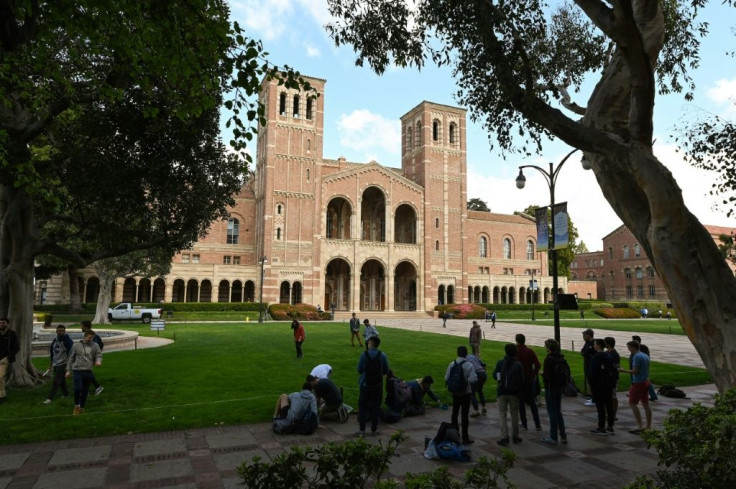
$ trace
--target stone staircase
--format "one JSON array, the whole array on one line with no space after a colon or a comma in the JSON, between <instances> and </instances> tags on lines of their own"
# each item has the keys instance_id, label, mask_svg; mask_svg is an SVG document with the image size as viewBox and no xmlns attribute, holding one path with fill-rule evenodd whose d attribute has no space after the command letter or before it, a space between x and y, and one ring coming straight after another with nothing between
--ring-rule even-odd
<instances>
[{"instance_id":1,"label":"stone staircase","mask_svg":"<svg viewBox=\"0 0 736 489\"><path fill-rule=\"evenodd\" d=\"M372 323L376 322L380 324L382 319L423 319L432 318L435 311L354 311L361 322L367 317ZM348 321L352 316L352 311L336 311L335 316L335 321Z\"/></svg>"}]
</instances>

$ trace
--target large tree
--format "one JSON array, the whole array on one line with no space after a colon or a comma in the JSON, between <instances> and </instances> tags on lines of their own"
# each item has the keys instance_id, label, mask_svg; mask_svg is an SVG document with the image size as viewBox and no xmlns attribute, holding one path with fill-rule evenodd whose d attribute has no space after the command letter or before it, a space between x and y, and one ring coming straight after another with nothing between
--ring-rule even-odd
<instances>
[{"instance_id":1,"label":"large tree","mask_svg":"<svg viewBox=\"0 0 736 489\"><path fill-rule=\"evenodd\" d=\"M467 210L487 212L490 212L490 209L485 201L479 198L470 198L467 203Z\"/></svg>"},{"instance_id":2,"label":"large tree","mask_svg":"<svg viewBox=\"0 0 736 489\"><path fill-rule=\"evenodd\" d=\"M366 62L380 74L391 64L421 66L429 61L453 67L458 83L457 101L469 108L472 117L483 121L500 147L538 153L546 137L555 137L582 151L610 205L642 245L669 294L682 325L720 390L736 385L736 331L733 327L736 281L707 230L685 206L681 191L668 168L653 155L653 113L656 93L693 88L687 70L697 66L700 36L707 33L707 25L698 22L697 13L706 0L575 0L552 12L546 3L537 1L500 2L495 0L418 0L412 4L391 0L328 0L331 14L338 19L327 28L336 43L354 46L359 64ZM584 105L571 100L569 94L584 91L589 80L597 80Z\"/></svg>"},{"instance_id":3,"label":"large tree","mask_svg":"<svg viewBox=\"0 0 736 489\"><path fill-rule=\"evenodd\" d=\"M50 255L79 268L97 260L153 247L184 248L199 236L212 219L223 216L231 193L239 184L244 165L226 152L217 133L220 103L232 110L233 146L241 156L264 114L255 97L263 77L275 75L263 56L261 44L246 37L237 25L230 25L228 8L223 0L170 0L163 2L141 2L137 0L80 0L73 2L34 0L11 0L0 3L0 148L0 315L9 317L21 340L21 351L11 369L11 381L21 385L33 384L38 376L30 361L34 259L41 255ZM289 70L281 76L290 86L297 84L296 75Z\"/></svg>"}]
</instances>

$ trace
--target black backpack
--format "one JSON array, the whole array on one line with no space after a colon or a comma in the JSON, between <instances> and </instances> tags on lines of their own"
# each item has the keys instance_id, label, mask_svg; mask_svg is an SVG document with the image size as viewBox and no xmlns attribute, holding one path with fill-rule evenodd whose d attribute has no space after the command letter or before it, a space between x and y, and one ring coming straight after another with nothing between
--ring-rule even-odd
<instances>
[{"instance_id":1,"label":"black backpack","mask_svg":"<svg viewBox=\"0 0 736 489\"><path fill-rule=\"evenodd\" d=\"M509 393L518 393L523 388L524 379L523 366L517 360L509 359L502 364L501 371L501 377L500 382L505 391Z\"/></svg>"},{"instance_id":2,"label":"black backpack","mask_svg":"<svg viewBox=\"0 0 736 489\"><path fill-rule=\"evenodd\" d=\"M364 365L364 380L366 386L373 387L382 386L383 382L383 375L381 359L381 355L380 351L373 359L367 352L363 352L366 358Z\"/></svg>"},{"instance_id":3,"label":"black backpack","mask_svg":"<svg viewBox=\"0 0 736 489\"><path fill-rule=\"evenodd\" d=\"M570 384L571 374L569 365L564 357L558 357L555 361L550 381L551 387L564 388Z\"/></svg>"},{"instance_id":4,"label":"black backpack","mask_svg":"<svg viewBox=\"0 0 736 489\"><path fill-rule=\"evenodd\" d=\"M462 395L467 393L467 381L464 372L463 366L465 359L459 362L456 360L450 369L450 373L446 384L448 391L455 395Z\"/></svg>"},{"instance_id":5,"label":"black backpack","mask_svg":"<svg viewBox=\"0 0 736 489\"><path fill-rule=\"evenodd\" d=\"M686 393L680 389L676 388L674 384L666 384L662 385L658 391L660 395L667 397L674 398L686 398Z\"/></svg>"}]
</instances>

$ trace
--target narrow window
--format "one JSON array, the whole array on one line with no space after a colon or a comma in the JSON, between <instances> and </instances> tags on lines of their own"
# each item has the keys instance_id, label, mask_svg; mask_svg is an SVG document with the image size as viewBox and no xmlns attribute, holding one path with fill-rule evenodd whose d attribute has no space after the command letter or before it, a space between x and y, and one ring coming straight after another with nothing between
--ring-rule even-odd
<instances>
[{"instance_id":1,"label":"narrow window","mask_svg":"<svg viewBox=\"0 0 736 489\"><path fill-rule=\"evenodd\" d=\"M482 235L479 239L479 257L483 258L487 257L487 239L483 236Z\"/></svg>"},{"instance_id":2,"label":"narrow window","mask_svg":"<svg viewBox=\"0 0 736 489\"><path fill-rule=\"evenodd\" d=\"M635 244L634 249L634 254L636 258L639 258L641 255L641 248L639 244Z\"/></svg>"},{"instance_id":3,"label":"narrow window","mask_svg":"<svg viewBox=\"0 0 736 489\"><path fill-rule=\"evenodd\" d=\"M239 240L239 222L237 219L229 218L227 225L227 239L226 244L238 244Z\"/></svg>"},{"instance_id":4,"label":"narrow window","mask_svg":"<svg viewBox=\"0 0 736 489\"><path fill-rule=\"evenodd\" d=\"M240 265L240 256L233 256L233 264L236 265Z\"/></svg>"},{"instance_id":5,"label":"narrow window","mask_svg":"<svg viewBox=\"0 0 736 489\"><path fill-rule=\"evenodd\" d=\"M229 265L231 262L231 258L229 255L225 255L224 257L223 255L223 264L225 265Z\"/></svg>"},{"instance_id":6,"label":"narrow window","mask_svg":"<svg viewBox=\"0 0 736 489\"><path fill-rule=\"evenodd\" d=\"M310 179L310 171L308 168L306 171L306 179L308 183Z\"/></svg>"},{"instance_id":7,"label":"narrow window","mask_svg":"<svg viewBox=\"0 0 736 489\"><path fill-rule=\"evenodd\" d=\"M439 139L439 121L435 120L433 123L433 141L437 142Z\"/></svg>"},{"instance_id":8,"label":"narrow window","mask_svg":"<svg viewBox=\"0 0 736 489\"><path fill-rule=\"evenodd\" d=\"M609 247L608 249L609 259L613 259L613 247Z\"/></svg>"},{"instance_id":9,"label":"narrow window","mask_svg":"<svg viewBox=\"0 0 736 489\"><path fill-rule=\"evenodd\" d=\"M439 251L440 247L439 249L440 244L439 246L439 240L436 240L435 245L436 252L437 251Z\"/></svg>"},{"instance_id":10,"label":"narrow window","mask_svg":"<svg viewBox=\"0 0 736 489\"><path fill-rule=\"evenodd\" d=\"M181 263L185 264L190 262L190 255L188 254L182 254L181 259Z\"/></svg>"},{"instance_id":11,"label":"narrow window","mask_svg":"<svg viewBox=\"0 0 736 489\"><path fill-rule=\"evenodd\" d=\"M416 125L416 132L415 143L418 148L421 144L422 128L421 122L417 122Z\"/></svg>"},{"instance_id":12,"label":"narrow window","mask_svg":"<svg viewBox=\"0 0 736 489\"><path fill-rule=\"evenodd\" d=\"M637 280L639 280L643 279L643 271L642 269L637 267L635 271L635 276Z\"/></svg>"},{"instance_id":13,"label":"narrow window","mask_svg":"<svg viewBox=\"0 0 736 489\"><path fill-rule=\"evenodd\" d=\"M279 205L277 205L277 214L280 215L281 215L282 211L282 207L279 203Z\"/></svg>"},{"instance_id":14,"label":"narrow window","mask_svg":"<svg viewBox=\"0 0 736 489\"><path fill-rule=\"evenodd\" d=\"M281 240L281 228L277 228L276 238L277 240Z\"/></svg>"},{"instance_id":15,"label":"narrow window","mask_svg":"<svg viewBox=\"0 0 736 489\"><path fill-rule=\"evenodd\" d=\"M511 259L511 242L509 238L505 238L503 242L504 254L504 258L507 259Z\"/></svg>"},{"instance_id":16,"label":"narrow window","mask_svg":"<svg viewBox=\"0 0 736 489\"><path fill-rule=\"evenodd\" d=\"M300 107L299 108L300 102L300 97L296 94L293 98L293 117L298 119L299 115L299 111Z\"/></svg>"},{"instance_id":17,"label":"narrow window","mask_svg":"<svg viewBox=\"0 0 736 489\"><path fill-rule=\"evenodd\" d=\"M438 228L439 228L439 218L436 218L435 221L435 227Z\"/></svg>"},{"instance_id":18,"label":"narrow window","mask_svg":"<svg viewBox=\"0 0 736 489\"><path fill-rule=\"evenodd\" d=\"M307 150L310 151L311 151L311 139L307 139Z\"/></svg>"},{"instance_id":19,"label":"narrow window","mask_svg":"<svg viewBox=\"0 0 736 489\"><path fill-rule=\"evenodd\" d=\"M456 127L455 123L451 123L449 126L449 143L454 145L455 144L456 136Z\"/></svg>"},{"instance_id":20,"label":"narrow window","mask_svg":"<svg viewBox=\"0 0 736 489\"><path fill-rule=\"evenodd\" d=\"M192 263L198 264L200 261L200 255L198 254L193 254L192 257Z\"/></svg>"},{"instance_id":21,"label":"narrow window","mask_svg":"<svg viewBox=\"0 0 736 489\"><path fill-rule=\"evenodd\" d=\"M413 145L413 134L412 129L410 126L407 131L407 150L410 151Z\"/></svg>"},{"instance_id":22,"label":"narrow window","mask_svg":"<svg viewBox=\"0 0 736 489\"><path fill-rule=\"evenodd\" d=\"M312 120L313 116L313 99L311 98L307 98L306 105L306 119L311 120Z\"/></svg>"},{"instance_id":23,"label":"narrow window","mask_svg":"<svg viewBox=\"0 0 736 489\"><path fill-rule=\"evenodd\" d=\"M286 115L286 93L281 92L280 96L279 107L279 113L282 117Z\"/></svg>"},{"instance_id":24,"label":"narrow window","mask_svg":"<svg viewBox=\"0 0 736 489\"><path fill-rule=\"evenodd\" d=\"M534 244L531 240L527 240L527 260L533 260L534 258Z\"/></svg>"},{"instance_id":25,"label":"narrow window","mask_svg":"<svg viewBox=\"0 0 736 489\"><path fill-rule=\"evenodd\" d=\"M629 249L628 245L624 245L623 248L623 257L624 259L628 259L629 257Z\"/></svg>"}]
</instances>

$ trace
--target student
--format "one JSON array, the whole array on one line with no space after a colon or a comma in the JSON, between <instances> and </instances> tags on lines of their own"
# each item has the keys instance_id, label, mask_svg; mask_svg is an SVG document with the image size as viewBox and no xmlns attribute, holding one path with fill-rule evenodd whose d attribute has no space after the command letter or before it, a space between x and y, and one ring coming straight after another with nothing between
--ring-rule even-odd
<instances>
[{"instance_id":1,"label":"student","mask_svg":"<svg viewBox=\"0 0 736 489\"><path fill-rule=\"evenodd\" d=\"M480 347L482 336L482 331L480 326L474 319L472 322L472 326L469 333L469 343L471 346L472 355L480 358Z\"/></svg>"},{"instance_id":2,"label":"student","mask_svg":"<svg viewBox=\"0 0 736 489\"><path fill-rule=\"evenodd\" d=\"M361 341L359 331L360 333L360 320L356 317L356 313L353 312L350 320L349 327L351 334L351 346L355 347L354 346L354 341L356 337L360 347L364 347Z\"/></svg>"},{"instance_id":3,"label":"student","mask_svg":"<svg viewBox=\"0 0 736 489\"><path fill-rule=\"evenodd\" d=\"M94 393L96 396L101 394L104 389L99 383L96 378L93 372L91 384L95 389ZM100 336L96 333L94 333L93 341L99 346L101 353L104 348L104 344ZM81 322L81 327L83 334L87 331L91 331L91 321L85 320Z\"/></svg>"},{"instance_id":4,"label":"student","mask_svg":"<svg viewBox=\"0 0 736 489\"><path fill-rule=\"evenodd\" d=\"M0 402L5 401L6 397L5 382L6 374L10 364L15 362L15 357L20 350L20 346L17 335L9 326L10 322L8 318L4 317L0 319Z\"/></svg>"},{"instance_id":5,"label":"student","mask_svg":"<svg viewBox=\"0 0 736 489\"><path fill-rule=\"evenodd\" d=\"M593 406L595 405L588 394L590 393L590 389L587 374L589 368L590 360L595 353L594 346L594 331L589 328L582 332L584 343L581 352L583 359L584 366L583 364L584 381L583 385L584 389L584 393L588 399L585 403L586 406Z\"/></svg>"},{"instance_id":6,"label":"student","mask_svg":"<svg viewBox=\"0 0 736 489\"><path fill-rule=\"evenodd\" d=\"M325 379L329 377L332 373L332 367L328 364L319 364L311 370L310 375L318 379Z\"/></svg>"},{"instance_id":7,"label":"student","mask_svg":"<svg viewBox=\"0 0 736 489\"><path fill-rule=\"evenodd\" d=\"M293 319L291 324L291 328L293 331L294 341L296 350L296 354L297 358L303 358L302 345L305 339L305 331L303 326L297 319Z\"/></svg>"},{"instance_id":8,"label":"student","mask_svg":"<svg viewBox=\"0 0 736 489\"><path fill-rule=\"evenodd\" d=\"M376 328L370 324L370 320L366 318L363 322L365 327L363 335L364 335L366 351L368 348L368 343L367 343L369 339L374 337L378 338L378 332Z\"/></svg>"},{"instance_id":9,"label":"student","mask_svg":"<svg viewBox=\"0 0 736 489\"><path fill-rule=\"evenodd\" d=\"M548 414L550 425L550 435L541 440L545 443L556 445L558 442L558 433L562 444L567 444L567 438L565 424L561 409L562 390L567 384L569 380L569 368L563 354L561 354L559 343L553 339L547 339L544 345L547 351L547 355L544 361L542 376L545 388L545 403Z\"/></svg>"},{"instance_id":10,"label":"student","mask_svg":"<svg viewBox=\"0 0 736 489\"><path fill-rule=\"evenodd\" d=\"M467 361L473 365L477 378L476 382L471 384L471 403L473 410L471 417L476 417L487 414L486 405L486 401L483 390L487 377L486 364L475 355L467 355ZM479 403L482 410L483 411L479 411Z\"/></svg>"},{"instance_id":11,"label":"student","mask_svg":"<svg viewBox=\"0 0 736 489\"><path fill-rule=\"evenodd\" d=\"M463 444L472 444L473 442L469 436L469 415L472 393L472 384L478 381L475 369L471 363L467 361L467 347L460 345L457 349L457 358L450 363L446 371L445 378L446 384L453 397L453 406L451 418L451 424L458 426L458 416L460 413L461 419L461 432Z\"/></svg>"},{"instance_id":12,"label":"student","mask_svg":"<svg viewBox=\"0 0 736 489\"><path fill-rule=\"evenodd\" d=\"M637 335L633 335L632 340L639 342L639 350L643 353L649 357L651 363L651 357L650 350L647 345L642 344L641 336ZM658 401L658 396L653 385L650 380L649 391L649 401Z\"/></svg>"},{"instance_id":13,"label":"student","mask_svg":"<svg viewBox=\"0 0 736 489\"><path fill-rule=\"evenodd\" d=\"M331 379L325 377L319 378L312 375L308 375L306 381L311 386L317 400L318 412L320 417L324 414L336 412L340 409L343 403L343 397L341 391Z\"/></svg>"},{"instance_id":14,"label":"student","mask_svg":"<svg viewBox=\"0 0 736 489\"><path fill-rule=\"evenodd\" d=\"M49 370L53 372L53 386L48 396L42 404L51 404L58 390L61 390L62 396L67 397L69 394L66 382L66 373L69 356L74 343L70 336L66 333L66 329L64 325L60 324L56 326L56 336L52 341L50 347L50 357Z\"/></svg>"},{"instance_id":15,"label":"student","mask_svg":"<svg viewBox=\"0 0 736 489\"><path fill-rule=\"evenodd\" d=\"M67 364L67 369L66 376L71 377L73 373L74 397L75 404L73 412L74 416L83 413L85 408L89 390L93 377L92 370L94 366L101 366L102 353L98 345L93 341L94 331L88 329L84 334L84 338L73 345Z\"/></svg>"},{"instance_id":16,"label":"student","mask_svg":"<svg viewBox=\"0 0 736 489\"><path fill-rule=\"evenodd\" d=\"M650 383L648 378L649 376L649 357L640 351L640 347L638 341L632 340L627 343L627 347L631 355L630 360L630 370L620 369L620 372L631 374L631 386L629 392L629 403L638 427L629 433L638 434L645 430L651 429L652 413L649 403L649 397L648 392ZM638 407L640 402L645 413L646 425L642 424L641 414Z\"/></svg>"},{"instance_id":17,"label":"student","mask_svg":"<svg viewBox=\"0 0 736 489\"><path fill-rule=\"evenodd\" d=\"M431 387L434 381L432 376L428 375L420 379L410 380L406 382L412 388L412 396L403 409L403 415L407 416L424 415L426 411L426 405L423 399L425 395L437 403L438 407L444 409L448 409L434 392Z\"/></svg>"},{"instance_id":18,"label":"student","mask_svg":"<svg viewBox=\"0 0 736 489\"><path fill-rule=\"evenodd\" d=\"M278 434L286 434L290 433L309 434L313 433L317 426L318 422L317 417L318 409L316 399L312 392L312 387L310 383L306 382L302 385L302 391L289 394L281 394L275 406L273 431Z\"/></svg>"},{"instance_id":19,"label":"student","mask_svg":"<svg viewBox=\"0 0 736 489\"><path fill-rule=\"evenodd\" d=\"M616 419L618 406L617 391L618 383L619 379L620 355L615 348L616 340L612 337L605 337L604 339L606 346L607 352L614 366L616 373L616 383L612 390L612 399L614 420Z\"/></svg>"},{"instance_id":20,"label":"student","mask_svg":"<svg viewBox=\"0 0 736 489\"><path fill-rule=\"evenodd\" d=\"M525 335L518 333L515 337L517 352L516 358L521 364L524 370L524 381L523 386L519 394L519 415L521 428L527 431L526 405L528 405L537 431L541 431L542 429L538 411L538 407L535 399L536 395L536 388L537 376L541 367L539 360L535 352L525 345Z\"/></svg>"},{"instance_id":21,"label":"student","mask_svg":"<svg viewBox=\"0 0 736 489\"><path fill-rule=\"evenodd\" d=\"M591 359L588 374L588 378L590 383L593 399L597 408L598 420L598 425L596 429L590 430L592 434L605 436L614 434L614 415L612 393L616 383L616 376L613 363L609 355L605 350L605 341L599 338L594 340L595 355Z\"/></svg>"},{"instance_id":22,"label":"student","mask_svg":"<svg viewBox=\"0 0 736 489\"><path fill-rule=\"evenodd\" d=\"M510 412L512 428L512 441L519 444L522 440L519 435L519 394L523 386L524 379L523 374L523 367L517 359L517 348L515 344L505 344L505 357L497 363L492 376L498 381L497 396L497 401L501 427L501 438L497 443L505 447L509 444L509 434L507 413Z\"/></svg>"},{"instance_id":23,"label":"student","mask_svg":"<svg viewBox=\"0 0 736 489\"><path fill-rule=\"evenodd\" d=\"M366 339L367 350L361 355L356 369L359 374L359 386L360 390L358 403L359 409L358 417L359 425L359 430L355 435L362 437L366 435L366 423L369 418L371 422L371 435L377 435L380 410L383 394L383 377L387 375L389 371L388 361L386 355L378 349L380 342L379 336L372 336Z\"/></svg>"}]
</instances>

